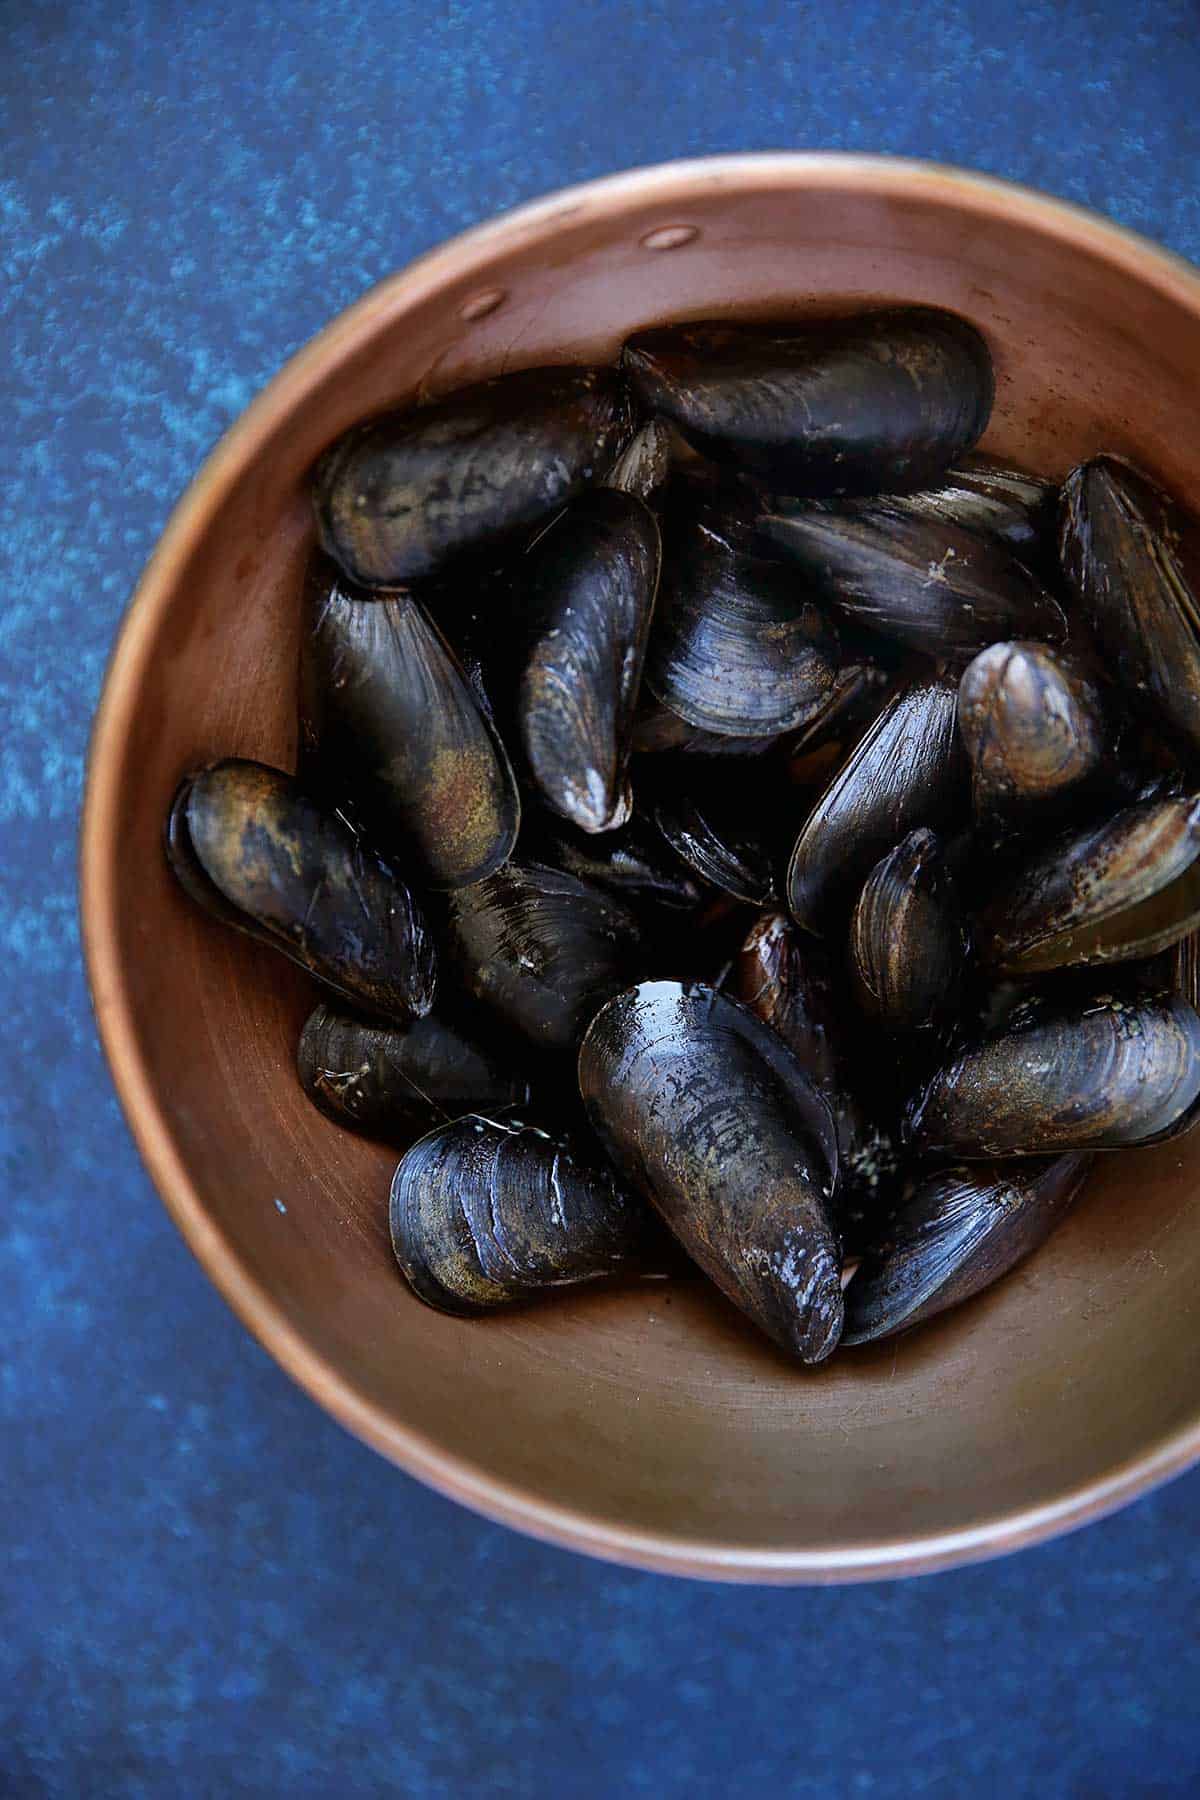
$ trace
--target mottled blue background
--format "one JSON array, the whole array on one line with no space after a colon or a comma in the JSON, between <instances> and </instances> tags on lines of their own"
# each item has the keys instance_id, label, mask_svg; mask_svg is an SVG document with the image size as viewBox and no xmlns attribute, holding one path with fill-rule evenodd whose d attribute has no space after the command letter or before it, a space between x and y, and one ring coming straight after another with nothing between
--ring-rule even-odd
<instances>
[{"instance_id":1,"label":"mottled blue background","mask_svg":"<svg viewBox=\"0 0 1200 1800\"><path fill-rule=\"evenodd\" d=\"M98 1054L79 963L74 891L76 822L88 722L123 605L178 493L218 435L283 359L366 285L463 226L560 183L678 154L765 147L859 148L946 159L1021 179L1092 205L1200 258L1200 16L1195 5L975 0L975 4L558 3L283 1L263 6L6 1L0 11L0 961L8 1038L0 1105L4 1187L0 1231L0 1792L6 1795L466 1795L1186 1794L1200 1787L1197 1473L1087 1533L985 1569L841 1592L724 1590L613 1570L526 1542L436 1499L351 1441L293 1389L229 1314L175 1235L136 1159Z\"/></svg>"}]
</instances>

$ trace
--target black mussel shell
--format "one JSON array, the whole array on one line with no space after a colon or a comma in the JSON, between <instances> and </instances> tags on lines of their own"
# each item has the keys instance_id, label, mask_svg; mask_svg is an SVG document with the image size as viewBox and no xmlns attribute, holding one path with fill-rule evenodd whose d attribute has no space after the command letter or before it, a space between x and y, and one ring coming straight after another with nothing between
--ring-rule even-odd
<instances>
[{"instance_id":1,"label":"black mussel shell","mask_svg":"<svg viewBox=\"0 0 1200 1800\"><path fill-rule=\"evenodd\" d=\"M435 946L410 891L381 857L335 813L314 801L287 774L250 760L228 759L185 779L175 797L167 822L166 847L171 868L189 896L215 917L284 953L349 1003L380 1017L402 1020L428 1013L433 1003L436 974Z\"/></svg>"},{"instance_id":2,"label":"black mussel shell","mask_svg":"<svg viewBox=\"0 0 1200 1800\"><path fill-rule=\"evenodd\" d=\"M762 756L780 742L778 735L740 737L708 732L690 724L648 693L644 685L634 721L632 735L632 750L641 753L658 753L681 752L705 756Z\"/></svg>"},{"instance_id":3,"label":"black mussel shell","mask_svg":"<svg viewBox=\"0 0 1200 1800\"><path fill-rule=\"evenodd\" d=\"M455 958L460 979L475 998L485 1002L536 1045L551 1051L572 1051L594 1013L609 998L639 975L643 949L639 916L610 892L565 872L536 863L511 862L487 880L449 895L447 912L448 948Z\"/></svg>"},{"instance_id":4,"label":"black mussel shell","mask_svg":"<svg viewBox=\"0 0 1200 1800\"><path fill-rule=\"evenodd\" d=\"M727 773L725 766L693 757L662 767L658 780L645 782L649 815L667 844L693 873L706 883L739 900L758 906L769 905L775 896L779 828L770 818L763 792L747 793L747 783Z\"/></svg>"},{"instance_id":5,"label":"black mussel shell","mask_svg":"<svg viewBox=\"0 0 1200 1800\"><path fill-rule=\"evenodd\" d=\"M390 586L427 577L460 553L481 551L545 517L591 481L604 477L633 432L633 417L627 389L616 369L548 366L493 378L414 409L380 417L346 433L322 456L314 474L314 505L323 546L351 578L366 585Z\"/></svg>"},{"instance_id":6,"label":"black mussel shell","mask_svg":"<svg viewBox=\"0 0 1200 1800\"><path fill-rule=\"evenodd\" d=\"M611 489L595 489L569 502L526 555L520 567L516 615L510 627L525 639L518 705L521 739L529 769L545 803L583 831L606 832L627 822L632 805L627 778L634 715L658 584L661 549L658 521L639 498Z\"/></svg>"},{"instance_id":7,"label":"black mussel shell","mask_svg":"<svg viewBox=\"0 0 1200 1800\"><path fill-rule=\"evenodd\" d=\"M794 918L809 929L822 930L833 909L852 895L881 856L917 825L945 828L966 804L966 771L956 731L957 681L937 675L900 689L885 705L818 798L795 841L787 876L787 901Z\"/></svg>"},{"instance_id":8,"label":"black mussel shell","mask_svg":"<svg viewBox=\"0 0 1200 1800\"><path fill-rule=\"evenodd\" d=\"M646 660L646 686L650 694L687 723L703 731L739 739L771 737L798 728L817 715L830 697L839 656L837 637L789 567L747 554L699 519L672 517L666 534L662 591Z\"/></svg>"},{"instance_id":9,"label":"black mussel shell","mask_svg":"<svg viewBox=\"0 0 1200 1800\"><path fill-rule=\"evenodd\" d=\"M883 857L867 878L852 915L850 931L850 964L857 997L864 1011L892 1030L907 1031L930 1027L944 1018L957 1002L969 952L969 937L956 884L938 833L919 826Z\"/></svg>"},{"instance_id":10,"label":"black mussel shell","mask_svg":"<svg viewBox=\"0 0 1200 1800\"><path fill-rule=\"evenodd\" d=\"M868 1251L845 1291L846 1325L842 1345L862 1344L903 1332L973 1296L998 1281L1044 1242L1075 1201L1091 1162L1087 1155L1068 1155L1014 1165L977 1163L938 1170L923 1177L889 1220L884 1237Z\"/></svg>"},{"instance_id":11,"label":"black mussel shell","mask_svg":"<svg viewBox=\"0 0 1200 1800\"><path fill-rule=\"evenodd\" d=\"M1167 726L1195 753L1200 750L1200 523L1133 468L1112 456L1100 456L1074 470L1064 485L1060 543L1063 568L1079 599L1082 618L1117 669L1131 704L1147 714L1154 726Z\"/></svg>"},{"instance_id":12,"label":"black mussel shell","mask_svg":"<svg viewBox=\"0 0 1200 1800\"><path fill-rule=\"evenodd\" d=\"M856 1244L863 1228L876 1217L894 1176L898 1153L893 1128L897 1112L894 1080L881 1069L879 1056L860 1054L847 1009L840 999L824 946L800 929L782 912L766 912L755 922L731 964L728 992L774 1030L792 1052L831 1109L837 1138L839 1170L836 1214L846 1245Z\"/></svg>"},{"instance_id":13,"label":"black mussel shell","mask_svg":"<svg viewBox=\"0 0 1200 1800\"><path fill-rule=\"evenodd\" d=\"M510 1047L502 1051L441 1008L403 1025L380 1024L321 1004L314 1009L303 1028L297 1051L297 1066L302 1088L320 1111L340 1125L393 1141L405 1141L439 1121L470 1111L494 1112L513 1106L527 1106L532 1096L530 1081Z\"/></svg>"},{"instance_id":14,"label":"black mussel shell","mask_svg":"<svg viewBox=\"0 0 1200 1800\"><path fill-rule=\"evenodd\" d=\"M1059 488L1049 481L995 463L982 455L971 455L949 470L936 484L909 494L888 496L887 507L944 526L964 529L995 540L1033 571L1053 577L1058 574L1057 535ZM863 504L869 512L881 503L874 496L862 503L849 499L845 504L851 511Z\"/></svg>"},{"instance_id":15,"label":"black mussel shell","mask_svg":"<svg viewBox=\"0 0 1200 1800\"><path fill-rule=\"evenodd\" d=\"M1200 925L1200 794L1145 800L1051 845L996 892L980 921L980 951L998 971L1021 976L1069 966L1138 960L1168 948Z\"/></svg>"},{"instance_id":16,"label":"black mussel shell","mask_svg":"<svg viewBox=\"0 0 1200 1800\"><path fill-rule=\"evenodd\" d=\"M997 540L936 521L879 507L864 507L851 514L781 500L761 516L758 526L766 539L791 558L810 584L812 596L866 627L935 658L965 660L1000 638L1023 637L1061 641L1066 635L1066 620L1057 602L1034 575Z\"/></svg>"},{"instance_id":17,"label":"black mussel shell","mask_svg":"<svg viewBox=\"0 0 1200 1800\"><path fill-rule=\"evenodd\" d=\"M414 1292L427 1304L451 1314L472 1314L526 1299L540 1291L587 1282L634 1265L655 1243L657 1224L642 1200L627 1191L587 1136L548 1132L527 1123L467 1116L432 1130L408 1150L393 1174L389 1223L395 1255Z\"/></svg>"},{"instance_id":18,"label":"black mussel shell","mask_svg":"<svg viewBox=\"0 0 1200 1800\"><path fill-rule=\"evenodd\" d=\"M830 320L752 324L711 321L658 327L637 333L625 346L621 362L645 408L671 420L704 456L757 473L783 491L813 496L912 490L931 482L978 440L987 424L995 392L989 349L978 332L961 317L913 306Z\"/></svg>"},{"instance_id":19,"label":"black mussel shell","mask_svg":"<svg viewBox=\"0 0 1200 1800\"><path fill-rule=\"evenodd\" d=\"M615 997L596 1017L582 1042L579 1059L580 1088L590 1120L622 1173L653 1205L693 1259L779 1346L806 1362L820 1362L835 1349L842 1322L839 1243L830 1217L837 1165L836 1138L828 1109L790 1052L759 1019L711 987L652 981Z\"/></svg>"},{"instance_id":20,"label":"black mussel shell","mask_svg":"<svg viewBox=\"0 0 1200 1800\"><path fill-rule=\"evenodd\" d=\"M1194 1122L1200 1086L1200 1015L1178 995L1143 992L1133 985L1123 991L1096 989L1017 1011L997 1034L963 1049L937 1071L910 1108L910 1138L918 1151L970 1159L1117 1148L1175 1137Z\"/></svg>"},{"instance_id":21,"label":"black mussel shell","mask_svg":"<svg viewBox=\"0 0 1200 1800\"><path fill-rule=\"evenodd\" d=\"M670 473L672 461L672 429L662 420L652 419L637 431L615 462L605 480L605 486L648 500L664 485Z\"/></svg>"},{"instance_id":22,"label":"black mussel shell","mask_svg":"<svg viewBox=\"0 0 1200 1800\"><path fill-rule=\"evenodd\" d=\"M517 786L504 746L448 644L421 605L408 592L372 595L352 588L323 558L310 584L302 658L302 685L309 743L306 766L341 808L362 821L377 843L400 856L424 884L440 888L463 886L483 878L505 863L515 844L521 815Z\"/></svg>"},{"instance_id":23,"label":"black mussel shell","mask_svg":"<svg viewBox=\"0 0 1200 1800\"><path fill-rule=\"evenodd\" d=\"M527 833L522 837L522 849L531 859L564 870L585 882L604 888L635 907L654 906L689 911L703 904L707 890L664 841L660 833L637 813L624 827L598 836L585 833L547 815L529 820Z\"/></svg>"},{"instance_id":24,"label":"black mussel shell","mask_svg":"<svg viewBox=\"0 0 1200 1800\"><path fill-rule=\"evenodd\" d=\"M1096 773L1111 742L1107 711L1098 680L1079 659L1034 641L997 642L977 655L962 674L959 691L959 726L969 758L975 815L980 821L1014 819L1056 808Z\"/></svg>"},{"instance_id":25,"label":"black mussel shell","mask_svg":"<svg viewBox=\"0 0 1200 1800\"><path fill-rule=\"evenodd\" d=\"M881 709L893 677L890 671L869 660L856 660L838 669L828 696L821 709L796 733L789 738L786 748L790 764L798 769L815 753L832 744L850 748Z\"/></svg>"}]
</instances>

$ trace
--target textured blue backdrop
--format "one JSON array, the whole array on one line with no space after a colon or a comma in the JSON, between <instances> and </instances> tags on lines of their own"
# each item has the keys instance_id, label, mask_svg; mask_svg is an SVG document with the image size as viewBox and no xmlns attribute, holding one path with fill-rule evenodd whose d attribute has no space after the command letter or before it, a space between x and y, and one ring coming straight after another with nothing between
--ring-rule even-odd
<instances>
[{"instance_id":1,"label":"textured blue backdrop","mask_svg":"<svg viewBox=\"0 0 1200 1800\"><path fill-rule=\"evenodd\" d=\"M1076 1538L985 1568L911 1583L827 1593L719 1590L595 1566L486 1526L391 1471L303 1400L233 1320L174 1234L134 1156L96 1046L79 964L73 897L76 819L88 722L123 604L177 494L217 436L285 357L366 285L458 228L548 188L630 164L722 149L841 146L942 158L1015 177L1095 206L1200 258L1200 22L1195 5L974 0L973 4L666 3L288 0L255 9L170 0L6 0L0 93L0 977L10 1038L0 1099L0 1305L0 1793L18 1795L638 1794L827 1793L1188 1794L1200 1785L1197 1474Z\"/></svg>"}]
</instances>

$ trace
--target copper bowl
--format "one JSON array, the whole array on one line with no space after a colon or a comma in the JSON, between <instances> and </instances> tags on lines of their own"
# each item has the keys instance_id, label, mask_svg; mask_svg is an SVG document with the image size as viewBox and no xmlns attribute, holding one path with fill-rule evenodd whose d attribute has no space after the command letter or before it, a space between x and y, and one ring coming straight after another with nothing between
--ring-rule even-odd
<instances>
[{"instance_id":1,"label":"copper bowl","mask_svg":"<svg viewBox=\"0 0 1200 1800\"><path fill-rule=\"evenodd\" d=\"M1200 1136L1153 1151L1099 1159L1082 1202L1047 1247L992 1293L907 1339L849 1353L814 1374L790 1368L715 1294L684 1282L593 1292L479 1322L439 1317L411 1297L393 1266L384 1219L392 1156L327 1124L300 1094L292 1052L311 995L302 975L195 914L168 877L161 851L162 818L181 772L225 753L292 765L298 588L311 535L304 476L319 449L360 416L517 365L611 356L631 327L678 315L777 313L844 302L927 301L969 315L991 340L1000 380L987 449L1054 476L1102 447L1131 456L1183 493L1200 485L1195 409L1200 353L1200 273L1093 215L1014 187L932 166L863 157L768 155L685 163L619 176L540 201L456 239L368 293L290 362L227 434L175 511L134 599L114 653L93 738L83 837L83 921L97 1018L119 1092L146 1164L181 1231L230 1304L286 1369L343 1424L411 1473L486 1514L563 1545L654 1569L749 1581L827 1581L929 1570L1014 1548L1105 1513L1200 1456Z\"/></svg>"}]
</instances>

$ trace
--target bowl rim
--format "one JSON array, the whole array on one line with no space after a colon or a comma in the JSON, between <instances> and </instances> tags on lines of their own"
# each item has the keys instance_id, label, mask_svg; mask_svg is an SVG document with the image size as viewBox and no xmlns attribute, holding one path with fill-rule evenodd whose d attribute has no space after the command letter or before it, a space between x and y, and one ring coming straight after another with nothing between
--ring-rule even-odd
<instances>
[{"instance_id":1,"label":"bowl rim","mask_svg":"<svg viewBox=\"0 0 1200 1800\"><path fill-rule=\"evenodd\" d=\"M204 528L210 511L235 482L328 357L392 306L397 292L427 293L484 267L492 256L587 212L599 218L648 201L679 208L702 194L737 185L819 188L948 201L1047 232L1110 263L1200 313L1200 269L1142 235L1082 207L1006 180L934 162L862 153L757 152L674 161L630 170L552 192L457 234L369 289L291 357L222 436L178 501L136 586L111 650L90 740L80 839L80 920L87 972L99 1035L136 1146L160 1197L193 1253L235 1313L289 1375L350 1432L427 1485L483 1515L553 1544L642 1569L725 1581L820 1584L934 1572L1034 1544L1109 1513L1200 1459L1200 1392L1194 1419L1102 1476L1070 1487L1036 1506L987 1517L961 1529L818 1549L771 1550L635 1530L585 1509L554 1504L518 1484L502 1481L393 1418L330 1366L247 1270L209 1216L152 1094L117 947L116 900L109 849L118 807L120 751L139 692L160 602Z\"/></svg>"}]
</instances>

